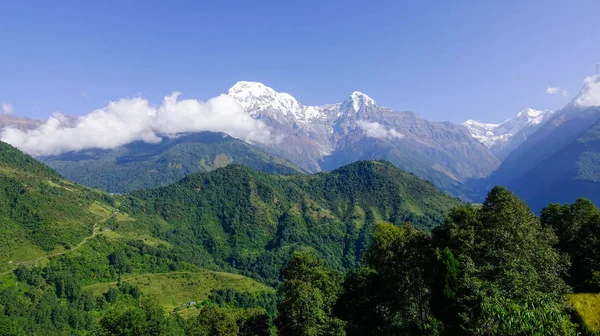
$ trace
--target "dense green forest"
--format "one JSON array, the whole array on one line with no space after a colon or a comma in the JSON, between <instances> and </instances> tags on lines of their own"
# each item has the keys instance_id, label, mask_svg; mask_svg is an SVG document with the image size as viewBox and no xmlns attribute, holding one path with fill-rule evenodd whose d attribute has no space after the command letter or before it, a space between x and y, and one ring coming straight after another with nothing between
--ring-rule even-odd
<instances>
[{"instance_id":1,"label":"dense green forest","mask_svg":"<svg viewBox=\"0 0 600 336\"><path fill-rule=\"evenodd\" d=\"M0 335L571 335L600 332L598 302L600 278L600 210L583 198L572 204L549 204L538 217L526 204L502 187L493 188L482 205L468 205L439 192L433 185L384 162L358 162L328 173L292 176L269 175L236 164L210 172L194 174L171 186L113 196L71 183L46 166L0 142Z\"/></svg>"},{"instance_id":2,"label":"dense green forest","mask_svg":"<svg viewBox=\"0 0 600 336\"><path fill-rule=\"evenodd\" d=\"M442 193L431 184L401 170L386 162L361 161L331 172L311 175L277 176L255 171L243 166L233 165L208 173L191 175L180 182L164 188L137 191L120 199L121 209L142 221L153 223L151 229L155 236L181 248L187 257L191 257L203 267L220 267L226 270L234 269L254 278L277 282L281 269L293 253L300 249L312 250L324 259L328 265L343 272L355 268L360 260L360 256L370 243L375 224L382 222L401 223L412 222L417 227L427 231L442 223L449 210L461 202Z\"/></svg>"}]
</instances>

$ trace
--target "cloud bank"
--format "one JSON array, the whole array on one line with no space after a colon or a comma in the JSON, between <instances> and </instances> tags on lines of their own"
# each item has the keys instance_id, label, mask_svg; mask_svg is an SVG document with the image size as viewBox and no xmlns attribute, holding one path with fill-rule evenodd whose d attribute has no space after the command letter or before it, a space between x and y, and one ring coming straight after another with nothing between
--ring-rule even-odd
<instances>
[{"instance_id":1,"label":"cloud bank","mask_svg":"<svg viewBox=\"0 0 600 336\"><path fill-rule=\"evenodd\" d=\"M596 75L585 78L584 85L579 94L575 100L575 104L580 107L585 108L592 106L600 106L600 76Z\"/></svg>"},{"instance_id":2,"label":"cloud bank","mask_svg":"<svg viewBox=\"0 0 600 336\"><path fill-rule=\"evenodd\" d=\"M367 137L382 139L382 138L391 139L398 138L396 139L401 139L405 136L392 128L388 128L380 123L374 122L370 122L362 120L357 120L357 126L365 131Z\"/></svg>"},{"instance_id":3,"label":"cloud bank","mask_svg":"<svg viewBox=\"0 0 600 336\"><path fill-rule=\"evenodd\" d=\"M549 87L545 90L546 94L553 96L554 95L560 95L564 97L565 97L569 94L568 93L566 90L562 89L559 87Z\"/></svg>"},{"instance_id":4,"label":"cloud bank","mask_svg":"<svg viewBox=\"0 0 600 336\"><path fill-rule=\"evenodd\" d=\"M13 105L6 103L2 103L1 105L3 113L6 114L10 115L11 114L14 112Z\"/></svg>"},{"instance_id":5,"label":"cloud bank","mask_svg":"<svg viewBox=\"0 0 600 336\"><path fill-rule=\"evenodd\" d=\"M252 118L234 99L225 95L221 95L204 102L193 99L179 100L179 92L165 97L160 106L153 106L144 98L121 99L81 117L71 117L58 113L53 114L44 124L34 130L24 131L12 128L5 129L0 136L1 140L11 144L32 155L37 156L57 155L66 152L94 148L111 149L139 140L149 143L159 143L163 136L173 136L178 133L207 131L227 133L233 137L245 140L249 142L268 143L274 140L265 124Z\"/></svg>"}]
</instances>

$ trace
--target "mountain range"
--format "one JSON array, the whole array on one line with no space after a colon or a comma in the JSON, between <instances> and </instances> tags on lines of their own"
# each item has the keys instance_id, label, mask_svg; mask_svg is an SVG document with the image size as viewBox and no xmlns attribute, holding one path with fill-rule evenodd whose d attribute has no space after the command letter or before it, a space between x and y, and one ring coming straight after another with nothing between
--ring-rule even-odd
<instances>
[{"instance_id":1,"label":"mountain range","mask_svg":"<svg viewBox=\"0 0 600 336\"><path fill-rule=\"evenodd\" d=\"M0 141L0 202L6 206L0 207L0 330L9 330L9 334L87 334L101 327L128 325L127 320L111 319L113 315L132 316L154 328L154 324L134 309L147 309L151 317L204 315L207 307L231 310L230 315L215 316L249 329L245 314L256 314L267 328L277 311L275 287L280 286L285 265L307 251L322 259L315 272L326 265L332 272L350 272L349 289L362 277L378 273L365 268L364 260L383 260L402 270L418 258L417 268L427 264L432 273L414 273L424 278L443 270L433 242L446 238L457 252L476 237L482 242L474 256L485 255L482 270L497 262L498 251L521 256L523 243L536 253L541 245L548 251L558 241L547 233L530 208L503 188L493 188L483 206L472 206L437 189L474 199L495 184L507 185L537 211L548 202L572 202L581 195L600 203L600 91L600 76L588 79L580 93L566 106L554 112L525 111L497 126L470 121L464 125L424 121L411 112L397 112L377 105L371 98L356 91L343 103L310 108L294 102L290 96L270 90L247 93L243 106L254 119L264 122L279 141L264 144L250 143L216 132L170 134L157 143L137 141L112 149L91 149L38 158L92 188L67 180L53 169L8 144ZM592 218L585 230L593 230L598 212L588 201L580 200L575 204L549 207L550 220L571 227ZM2 127L36 128L35 124L8 117ZM506 157L492 174L480 160L500 163L501 145ZM446 247L448 264L464 262ZM410 273L384 277L397 285L399 277L411 281ZM593 251L598 246L594 233L590 239L587 245ZM323 301L320 295L305 301L315 305ZM374 241L381 254L375 259L371 252ZM154 306L147 306L147 296L154 297ZM313 150L321 156L301 156ZM551 261L564 259L557 251ZM536 261L546 253L527 257ZM416 284L415 291L423 294L422 285ZM360 159L364 158L381 158L391 162ZM541 271L554 262L542 262ZM475 265L467 259L464 270ZM415 229L434 232L432 237ZM578 213L580 206L592 211ZM428 238L411 241L414 235Z\"/></svg>"},{"instance_id":2,"label":"mountain range","mask_svg":"<svg viewBox=\"0 0 600 336\"><path fill-rule=\"evenodd\" d=\"M113 149L92 149L75 152L69 152L58 156L40 157L41 161L53 168L68 179L84 185L96 187L111 193L126 193L137 189L157 187L174 183L195 172L206 172L232 164L238 164L269 173L286 175L305 173L301 168L286 160L265 152L241 140L233 138L223 133L200 132L183 134L173 137L166 137L160 143L154 144L138 141Z\"/></svg>"},{"instance_id":3,"label":"mountain range","mask_svg":"<svg viewBox=\"0 0 600 336\"><path fill-rule=\"evenodd\" d=\"M540 111L529 108L518 113L512 117L499 124L484 123L470 119L461 124L467 127L472 136L488 147L500 160L504 160L510 153L518 147L532 134L538 129L553 115L554 111Z\"/></svg>"},{"instance_id":4,"label":"mountain range","mask_svg":"<svg viewBox=\"0 0 600 336\"><path fill-rule=\"evenodd\" d=\"M549 118L537 126L537 130L533 133L503 160L501 165L488 177L482 180L472 182L471 185L479 189L481 193L492 185L505 185L525 200L536 210L550 202L572 202L578 197L586 197L600 205L600 170L598 172L600 152L600 134L597 129L600 118L600 75L587 78L579 94L565 106L551 114Z\"/></svg>"},{"instance_id":5,"label":"mountain range","mask_svg":"<svg viewBox=\"0 0 600 336\"><path fill-rule=\"evenodd\" d=\"M498 125L469 120L460 125L444 122L427 121L410 112L394 110L378 105L374 99L361 92L353 92L343 102L314 106L303 105L290 94L279 92L261 83L242 81L231 87L227 93L249 116L265 125L275 141L249 143L215 132L170 134L158 143L135 142L112 149L92 149L39 158L71 180L111 192L123 193L138 189L167 185L195 172L209 171L230 164L241 164L270 173L285 174L311 173L331 170L359 160L385 160L406 171L428 180L441 190L465 200L479 201L493 185L505 185L536 208L549 202L572 202L576 196L586 196L598 203L597 189L598 173L595 168L598 159L595 139L598 116L598 76L587 79L580 93L565 107L555 111L523 110ZM0 118L0 126L32 130L42 122L5 115Z\"/></svg>"},{"instance_id":6,"label":"mountain range","mask_svg":"<svg viewBox=\"0 0 600 336\"><path fill-rule=\"evenodd\" d=\"M343 102L316 106L303 105L289 94L278 92L262 83L241 81L228 89L228 94L253 118L265 124L275 141L263 143L255 142L250 146L233 139L224 140L228 145L216 140L223 135L170 134L163 136L163 141L158 143L136 142L112 149L90 149L39 158L71 180L90 186L96 186L111 192L126 192L134 189L166 185L191 173L205 171L228 163L239 163L268 172L291 173L290 169L274 170L275 166L286 166L297 172L310 172L329 171L359 160L386 160L400 168L432 182L442 190L465 199L472 199L471 193L463 183L468 180L486 177L501 163L486 146L472 136L465 127L447 122L434 122L423 119L411 112L393 110L379 105L365 93L354 92ZM4 126L17 126L15 121Z\"/></svg>"},{"instance_id":7,"label":"mountain range","mask_svg":"<svg viewBox=\"0 0 600 336\"><path fill-rule=\"evenodd\" d=\"M312 172L333 169L356 160L377 159L387 160L399 167L431 181L441 189L455 195L466 196L461 181L488 176L498 165L499 161L487 147L472 137L466 128L446 122L442 123L427 121L410 112L395 111L377 104L372 98L361 92L353 92L344 102L317 106L305 106L289 94L277 92L261 83L253 82L239 82L229 89L228 94L237 100L251 116L266 123L283 140L261 148L277 154Z\"/></svg>"},{"instance_id":8,"label":"mountain range","mask_svg":"<svg viewBox=\"0 0 600 336\"><path fill-rule=\"evenodd\" d=\"M403 224L410 221L419 229L430 230L442 223L450 209L464 203L441 192L432 184L405 172L386 162L374 161L356 162L328 173L285 175L267 174L242 165L232 164L205 173L193 173L176 183L160 188L139 190L126 194L110 194L66 180L52 169L8 144L0 142L0 269L0 333L8 335L95 335L101 327L108 329L107 335L183 335L152 324L146 331L131 330L129 320L114 319L115 328L105 327L112 313L132 315L138 322L175 315L186 321L193 321L209 307L233 314L240 320L240 329L251 329L244 318L248 314L260 317L262 331L232 332L227 335L270 335L271 317L277 313L278 298L274 287L281 284L281 270L297 252L310 252L322 259L324 264L343 272L355 269L374 238L375 227L384 223ZM147 315L132 313L132 307L148 308L148 301L153 311ZM213 335L219 332L206 331L197 334Z\"/></svg>"},{"instance_id":9,"label":"mountain range","mask_svg":"<svg viewBox=\"0 0 600 336\"><path fill-rule=\"evenodd\" d=\"M146 189L123 195L112 195L76 184L63 178L52 169L5 143L0 142L0 201L10 206L0 207L0 215L4 220L0 237L0 273L15 263L34 263L45 258L64 254L103 232L106 237L121 238L147 236L141 241L157 241L169 247L180 261L219 270L231 270L271 281L279 278L279 271L295 249L303 246L312 248L338 269L351 269L359 261L360 255L370 242L374 225L382 221L400 224L410 221L418 228L429 230L442 223L450 208L462 204L458 199L452 198L436 189L432 184L400 170L387 162L361 161L340 168L330 173L285 175L272 175L235 164L204 173L193 173L177 183L154 189Z\"/></svg>"}]
</instances>

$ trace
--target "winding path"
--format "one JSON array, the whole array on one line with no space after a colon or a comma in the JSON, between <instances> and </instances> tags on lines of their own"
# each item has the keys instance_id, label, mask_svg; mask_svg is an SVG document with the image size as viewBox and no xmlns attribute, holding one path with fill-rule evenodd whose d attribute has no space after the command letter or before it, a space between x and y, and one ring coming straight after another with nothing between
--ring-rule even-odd
<instances>
[{"instance_id":1,"label":"winding path","mask_svg":"<svg viewBox=\"0 0 600 336\"><path fill-rule=\"evenodd\" d=\"M100 229L98 228L99 224L103 223L110 219L115 215L113 211L109 216L94 224L92 232L92 235L85 238L71 249L67 249L61 252L46 255L42 258L33 260L23 261L14 263L15 268L0 273L0 277L1 276L11 273L21 265L26 265L35 264L39 262L43 259L50 258L61 255L69 253L78 249L84 245L87 241L93 238L97 235L101 233Z\"/></svg>"}]
</instances>

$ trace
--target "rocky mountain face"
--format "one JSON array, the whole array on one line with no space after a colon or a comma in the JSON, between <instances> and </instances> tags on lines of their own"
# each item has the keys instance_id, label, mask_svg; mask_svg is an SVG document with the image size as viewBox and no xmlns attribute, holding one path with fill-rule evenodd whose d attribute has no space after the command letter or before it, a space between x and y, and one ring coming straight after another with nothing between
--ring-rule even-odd
<instances>
[{"instance_id":1,"label":"rocky mountain face","mask_svg":"<svg viewBox=\"0 0 600 336\"><path fill-rule=\"evenodd\" d=\"M500 160L504 160L510 153L522 144L525 140L542 126L553 115L554 111L540 111L529 108L518 113L512 117L499 124L484 123L474 120L467 120L462 125L468 129L472 136L488 147Z\"/></svg>"},{"instance_id":2,"label":"rocky mountain face","mask_svg":"<svg viewBox=\"0 0 600 336\"><path fill-rule=\"evenodd\" d=\"M478 185L481 191L493 185L504 185L515 191L516 194L530 203L535 210L550 202L572 202L577 197L587 197L600 204L600 126L600 75L587 78L581 91L569 104L557 111L516 149L510 153L495 172Z\"/></svg>"},{"instance_id":3,"label":"rocky mountain face","mask_svg":"<svg viewBox=\"0 0 600 336\"><path fill-rule=\"evenodd\" d=\"M399 167L431 181L444 190L460 196L461 181L488 176L500 163L487 147L474 138L464 127L451 124L427 121L410 112L399 112L379 105L371 98L362 92L354 92L341 103L312 106L303 105L289 94L277 92L261 83L253 82L238 82L227 93L239 102L250 115L266 123L281 140L264 148L284 157L309 171L331 170L348 163L363 159L386 159Z\"/></svg>"},{"instance_id":4,"label":"rocky mountain face","mask_svg":"<svg viewBox=\"0 0 600 336\"><path fill-rule=\"evenodd\" d=\"M18 129L22 130L26 130L33 129L41 125L41 121L17 116L4 114L0 114L0 131L5 128L9 127Z\"/></svg>"}]
</instances>

